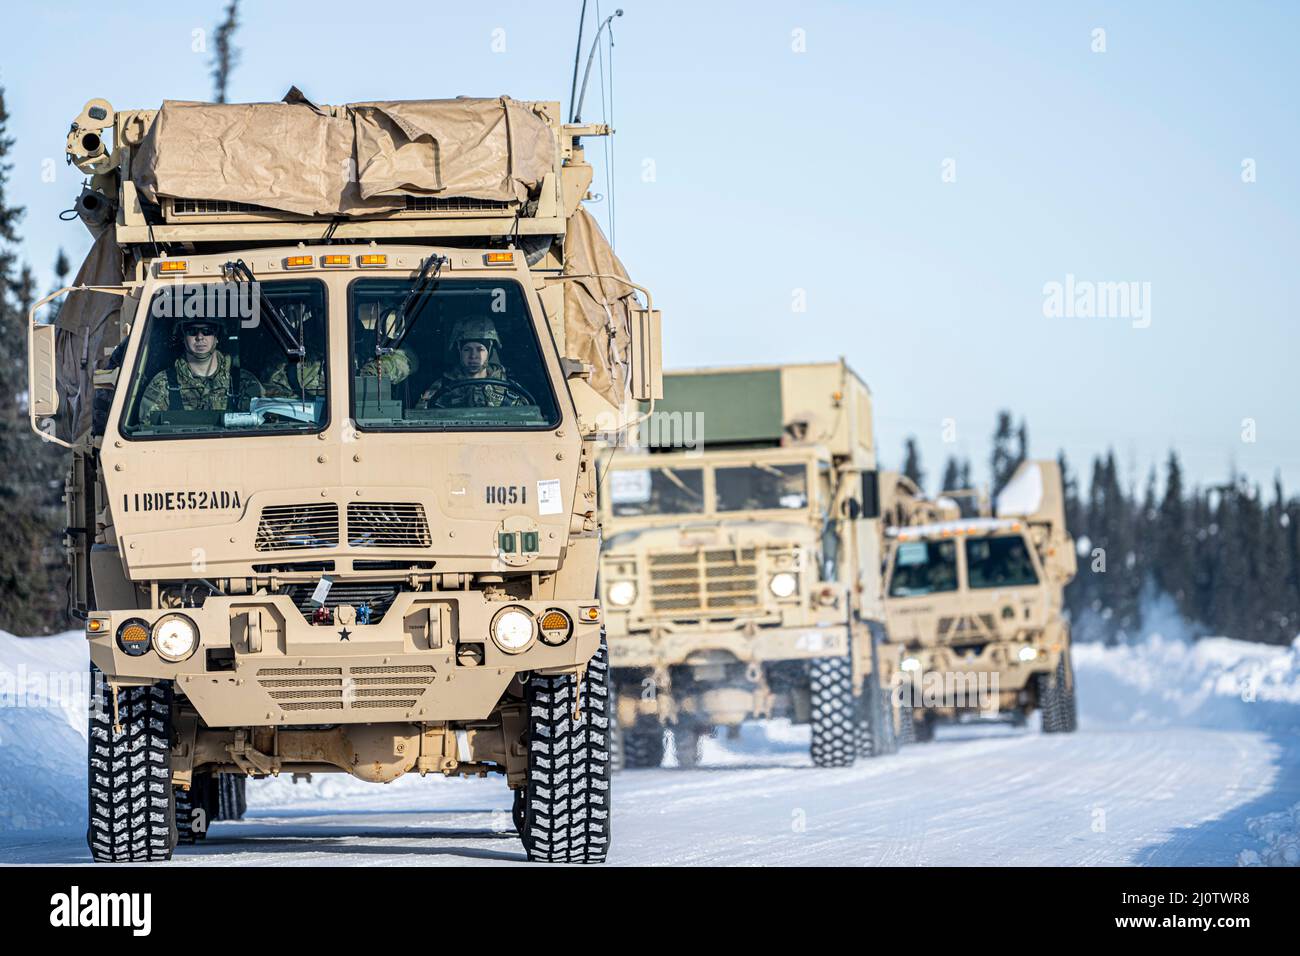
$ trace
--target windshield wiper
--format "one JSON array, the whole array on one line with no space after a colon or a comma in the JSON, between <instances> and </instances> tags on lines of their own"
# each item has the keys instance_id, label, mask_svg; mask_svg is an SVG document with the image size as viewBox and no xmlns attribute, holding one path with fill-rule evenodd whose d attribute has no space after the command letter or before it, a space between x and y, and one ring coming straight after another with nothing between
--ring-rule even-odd
<instances>
[{"instance_id":1,"label":"windshield wiper","mask_svg":"<svg viewBox=\"0 0 1300 956\"><path fill-rule=\"evenodd\" d=\"M440 256L435 254L426 259L406 295L396 315L395 328L401 332L395 339L384 326L382 315L376 319L376 356L382 356L396 351L402 344L427 305L427 298L419 302L419 311L413 311L418 300L431 291L439 276L442 266L448 261L447 257Z\"/></svg>"},{"instance_id":2,"label":"windshield wiper","mask_svg":"<svg viewBox=\"0 0 1300 956\"><path fill-rule=\"evenodd\" d=\"M305 356L306 352L302 339L301 322L293 323L271 302L253 273L243 260L239 259L225 264L224 269L228 276L234 277L234 281L250 283L258 290L260 312L269 317L269 326L280 347L290 357L300 362Z\"/></svg>"}]
</instances>

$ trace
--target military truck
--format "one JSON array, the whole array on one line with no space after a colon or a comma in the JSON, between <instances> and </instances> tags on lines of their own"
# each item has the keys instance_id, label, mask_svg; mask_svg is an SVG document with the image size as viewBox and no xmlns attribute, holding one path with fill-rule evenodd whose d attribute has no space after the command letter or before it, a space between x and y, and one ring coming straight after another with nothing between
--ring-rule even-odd
<instances>
[{"instance_id":1,"label":"military truck","mask_svg":"<svg viewBox=\"0 0 1300 956\"><path fill-rule=\"evenodd\" d=\"M1065 525L1060 470L1053 460L1023 462L997 499L995 510L976 491L948 492L934 500L922 498L914 485L892 484L885 595L888 640L903 651L901 657L887 656L888 682L898 714L901 741L930 740L937 722L972 719L1000 719L1022 724L1034 709L1041 711L1043 732L1070 732L1076 728L1076 704L1068 622L1063 613L1063 589L1076 573L1076 553Z\"/></svg>"},{"instance_id":2,"label":"military truck","mask_svg":"<svg viewBox=\"0 0 1300 956\"><path fill-rule=\"evenodd\" d=\"M850 766L857 756L887 753L894 745L876 658L882 622L880 538L870 389L842 360L828 363L698 369L666 374L663 399L641 449L615 451L602 477L605 534L601 567L623 765L634 767L658 766L665 754L665 729L670 729L679 765L695 765L700 737L720 727L735 733L745 720L781 717L812 725L811 759L819 766Z\"/></svg>"},{"instance_id":3,"label":"military truck","mask_svg":"<svg viewBox=\"0 0 1300 956\"><path fill-rule=\"evenodd\" d=\"M316 105L295 89L280 103L216 105L165 101L160 109L119 110L92 99L68 133L68 158L91 177L76 207L96 241L73 286L37 303L29 322L31 422L39 434L71 451L66 496L72 612L83 619L97 688L90 713L88 843L96 861L165 861L227 776L344 772L381 784L404 774L501 775L514 795L514 819L530 860L602 862L609 846L609 676L602 607L596 591L599 537L594 449L660 394L658 314L647 291L631 281L582 203L592 177L581 139L608 134L606 126L562 123L558 103L493 98ZM67 292L53 322L40 321L42 306Z\"/></svg>"}]
</instances>

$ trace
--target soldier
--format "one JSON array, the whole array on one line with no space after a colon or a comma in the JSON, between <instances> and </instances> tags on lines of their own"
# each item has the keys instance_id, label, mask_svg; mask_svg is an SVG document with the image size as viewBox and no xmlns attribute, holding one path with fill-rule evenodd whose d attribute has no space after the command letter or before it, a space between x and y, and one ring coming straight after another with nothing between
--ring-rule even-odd
<instances>
[{"instance_id":1,"label":"soldier","mask_svg":"<svg viewBox=\"0 0 1300 956\"><path fill-rule=\"evenodd\" d=\"M310 398L324 396L326 385L324 361L320 355L310 355L301 362L293 364L283 362L268 376L267 395L275 397L297 397L303 394ZM398 384L410 377L420 367L416 355L404 346L392 352L371 358L362 364L355 374L362 376L377 376L392 384ZM376 324L377 306L362 306L358 310L359 323L362 329L373 332ZM396 323L396 310L388 310L385 315L385 326L391 333ZM358 344L357 352L361 355L362 347Z\"/></svg>"},{"instance_id":2,"label":"soldier","mask_svg":"<svg viewBox=\"0 0 1300 956\"><path fill-rule=\"evenodd\" d=\"M231 358L220 351L217 338L222 329L221 319L183 318L175 321L173 331L182 353L170 366L154 375L145 389L140 402L140 421L145 422L155 421L163 411L198 410L227 411L248 411L251 399L263 395L262 386L255 376L232 365Z\"/></svg>"},{"instance_id":3,"label":"soldier","mask_svg":"<svg viewBox=\"0 0 1300 956\"><path fill-rule=\"evenodd\" d=\"M529 404L524 394L511 387L497 383L510 380L508 372L499 361L500 339L494 324L490 318L475 318L458 321L452 331L450 348L454 356L452 368L444 372L420 397L420 407L485 407L516 406ZM496 380L479 385L458 384L476 379Z\"/></svg>"}]
</instances>

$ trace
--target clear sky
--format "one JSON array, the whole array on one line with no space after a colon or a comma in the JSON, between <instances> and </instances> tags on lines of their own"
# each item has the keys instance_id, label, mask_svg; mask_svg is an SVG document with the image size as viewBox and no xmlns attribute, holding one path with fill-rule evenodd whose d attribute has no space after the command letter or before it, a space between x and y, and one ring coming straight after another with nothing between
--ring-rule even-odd
<instances>
[{"instance_id":1,"label":"clear sky","mask_svg":"<svg viewBox=\"0 0 1300 956\"><path fill-rule=\"evenodd\" d=\"M874 389L881 458L896 466L906 434L917 435L932 483L949 452L971 456L982 480L995 411L1003 406L1028 419L1032 455L1053 455L1063 447L1077 468L1109 445L1136 481L1174 446L1195 482L1218 483L1233 466L1266 484L1279 469L1290 492L1300 491L1298 252L1300 248L1300 4L1288 2L1006 3L693 3L626 0L614 34L612 191L600 141L589 141L599 190L617 201L617 252L664 309L666 359L675 366L847 358ZM318 102L508 94L523 99L568 99L579 2L460 5L406 2L246 2L231 100L277 100L293 83ZM56 218L75 198L81 176L62 160L67 125L91 96L123 108L210 97L209 52L193 49L202 29L210 52L222 2L143 5L70 2L27 6L0 38L0 74L16 139L9 198L27 207L25 254L48 287L60 245L78 262L89 245L83 227ZM1045 314L1045 286L1137 282L1144 313L1105 317ZM584 119L600 119L603 100L594 68ZM591 207L607 223L609 201Z\"/></svg>"}]
</instances>

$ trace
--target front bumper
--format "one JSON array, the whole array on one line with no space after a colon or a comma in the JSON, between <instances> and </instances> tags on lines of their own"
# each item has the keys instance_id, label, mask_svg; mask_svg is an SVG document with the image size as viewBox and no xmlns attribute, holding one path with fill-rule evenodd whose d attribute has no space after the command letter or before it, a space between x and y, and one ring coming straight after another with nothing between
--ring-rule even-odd
<instances>
[{"instance_id":1,"label":"front bumper","mask_svg":"<svg viewBox=\"0 0 1300 956\"><path fill-rule=\"evenodd\" d=\"M738 661L759 663L786 660L799 660L846 655L849 651L849 629L843 624L811 625L745 629L716 629L680 630L658 634L625 634L609 637L611 668L650 668L669 667L686 663L691 656L703 652L723 651L729 653Z\"/></svg>"},{"instance_id":2,"label":"front bumper","mask_svg":"<svg viewBox=\"0 0 1300 956\"><path fill-rule=\"evenodd\" d=\"M88 633L91 660L111 681L127 683L173 680L209 727L469 720L487 719L516 674L537 671L553 673L576 670L598 652L601 619L585 620L580 611L596 606L592 601L488 601L477 591L457 592L400 592L377 624L309 624L287 595L212 596L199 608L178 609L197 625L201 642L192 656L180 663L166 662L151 649L141 656L128 655L115 640L118 626L134 617L151 625L170 610L93 612L89 619L104 622L99 633ZM506 606L522 607L536 615L554 607L566 612L574 623L568 641L554 648L536 639L521 653L509 654L499 649L488 634L492 617ZM481 645L482 663L461 663L457 650L467 644Z\"/></svg>"}]
</instances>

